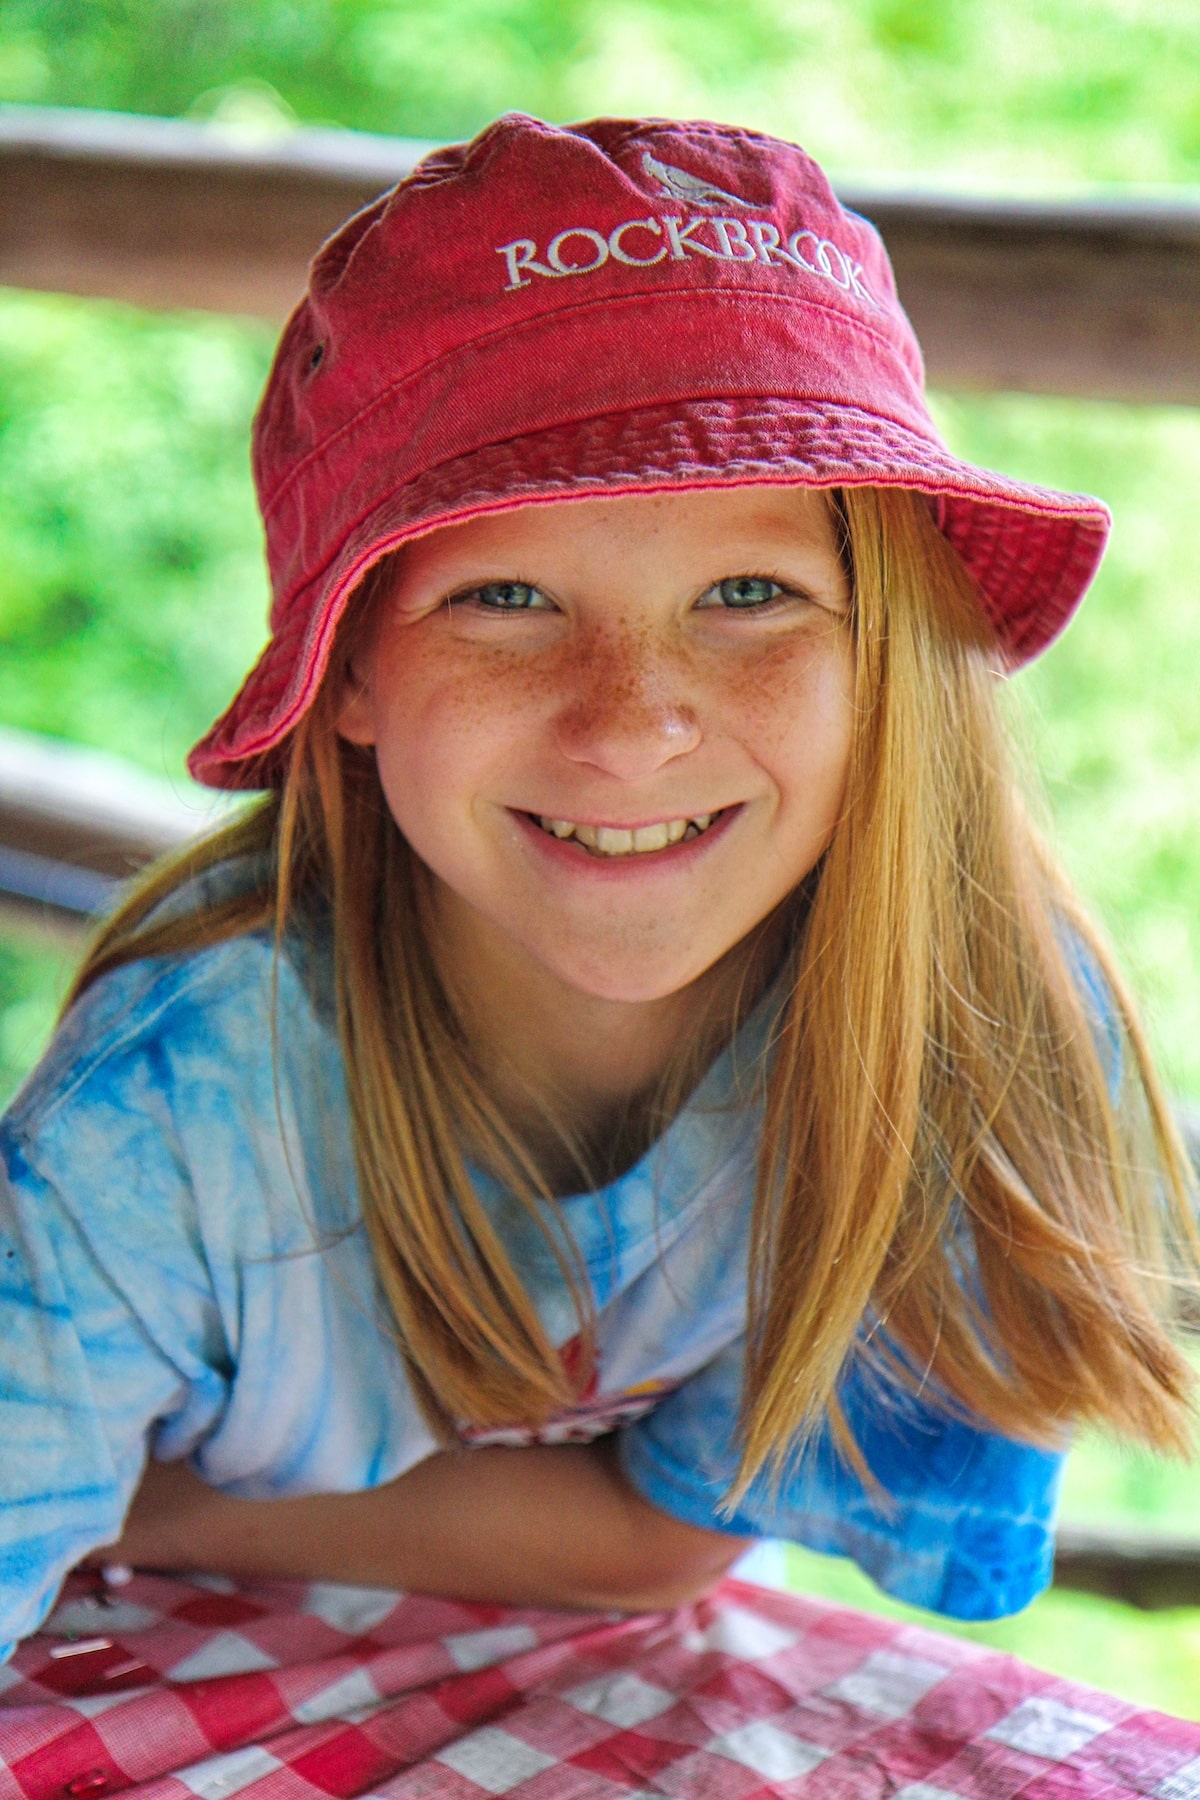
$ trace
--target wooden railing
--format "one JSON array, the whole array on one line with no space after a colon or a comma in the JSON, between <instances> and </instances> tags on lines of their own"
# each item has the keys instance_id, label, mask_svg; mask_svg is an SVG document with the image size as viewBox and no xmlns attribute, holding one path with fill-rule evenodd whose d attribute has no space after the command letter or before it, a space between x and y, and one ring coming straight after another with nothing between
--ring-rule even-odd
<instances>
[{"instance_id":1,"label":"wooden railing","mask_svg":"<svg viewBox=\"0 0 1200 1800\"><path fill-rule=\"evenodd\" d=\"M149 306L200 307L281 319L303 288L305 266L317 245L347 215L411 170L428 144L340 131L297 130L262 142L182 121L12 106L0 108L0 282L122 299ZM1200 402L1200 194L1102 195L1068 200L999 199L844 184L840 197L880 226L894 261L900 293L926 352L931 382L950 389L1015 389L1137 401Z\"/></svg>"},{"instance_id":2,"label":"wooden railing","mask_svg":"<svg viewBox=\"0 0 1200 1800\"><path fill-rule=\"evenodd\" d=\"M1183 1606L1200 1607L1200 1537L1085 1530L1067 1525L1058 1530L1054 1586L1121 1601L1142 1610L1160 1610Z\"/></svg>"},{"instance_id":3,"label":"wooden railing","mask_svg":"<svg viewBox=\"0 0 1200 1800\"><path fill-rule=\"evenodd\" d=\"M113 298L151 307L205 308L280 320L303 289L305 266L318 244L347 214L408 173L429 145L339 131L299 130L262 142L179 121L52 109L0 107L0 283ZM950 389L1021 390L1132 401L1200 403L1200 193L1050 201L990 199L844 185L839 197L879 225L890 248L901 295L925 349L930 382ZM202 796L153 780L109 757L0 730L0 926L77 934L110 899L118 879L194 834L213 815ZM1151 1607L1200 1604L1200 1539L1064 1531L1060 1535L1055 1584ZM1184 1118L1194 1158L1200 1166L1200 1126Z\"/></svg>"},{"instance_id":4,"label":"wooden railing","mask_svg":"<svg viewBox=\"0 0 1200 1800\"><path fill-rule=\"evenodd\" d=\"M223 798L182 782L177 786L151 777L121 759L70 744L0 727L0 928L23 934L79 937L112 900L119 884L155 857L181 845L221 814Z\"/></svg>"}]
</instances>

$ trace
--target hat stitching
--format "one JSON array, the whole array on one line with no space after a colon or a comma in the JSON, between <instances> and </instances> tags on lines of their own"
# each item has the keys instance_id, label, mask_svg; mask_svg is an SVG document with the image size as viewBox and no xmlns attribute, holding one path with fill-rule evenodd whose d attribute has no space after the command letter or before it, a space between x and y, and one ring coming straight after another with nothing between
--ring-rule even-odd
<instances>
[{"instance_id":1,"label":"hat stitching","mask_svg":"<svg viewBox=\"0 0 1200 1800\"><path fill-rule=\"evenodd\" d=\"M1080 508L1063 507L1058 499L1049 499L1043 491L996 474L995 480L1004 484L1005 492L998 492L985 482L974 481L964 484L961 471L969 468L938 440L923 437L902 421L846 403L823 401L825 427L859 424L865 432L883 419L908 440L905 450L917 460L940 463L945 479L954 483L952 492L973 501L999 504L1012 511L1036 511L1041 517L1073 519L1079 510L1099 519L1105 510L1087 496L1063 495L1063 499L1080 501ZM422 470L418 479L427 481L459 461L556 431L576 429L608 419L635 419L640 415L668 409L674 402L664 400L623 409L612 409L481 443ZM376 499L348 523L337 544L321 567L322 574L332 567L357 529L395 494ZM759 394L743 397L746 405L765 400L784 405L804 403L796 396ZM281 594L276 603L276 613L288 606L307 580ZM821 485L869 486L887 484L872 474L859 482L843 481ZM720 407L722 399L696 399L694 405ZM804 460L794 454L787 459L794 464ZM779 423L765 414L763 424ZM744 417L737 421L744 426L753 422ZM906 480L904 485L918 487L917 481ZM280 489L271 508L283 497ZM992 472L971 470L974 475ZM401 492L407 481L394 491Z\"/></svg>"},{"instance_id":2,"label":"hat stitching","mask_svg":"<svg viewBox=\"0 0 1200 1800\"><path fill-rule=\"evenodd\" d=\"M903 486L931 494L947 491L940 483L953 484L949 491L973 504L994 505L1014 514L1035 512L1040 519L1080 524L1079 511L1084 512L1084 523L1100 529L1107 515L1104 509L1086 496L1062 496L1081 502L1074 512L1034 489L1005 494L980 481L964 484L961 473L965 467L944 446L922 438L898 422L888 421L909 441L898 451L913 456L913 468L888 471L877 465L875 471L856 481L840 476L806 485L791 474L765 477L768 485L825 486ZM323 585L356 534L372 518L412 484L405 482L383 497L375 500L348 523L337 543L316 572L308 574L278 595L271 615L282 622L300 594L311 586ZM622 418L631 419L663 409L646 406L605 413L478 446L421 471L420 481L434 483L439 471L484 453L503 449L507 443L519 447L524 439ZM856 408L828 403L826 424L840 426L857 423L868 430L880 417ZM592 474L581 477L577 488L601 490L618 485L616 480ZM815 462L795 453L777 459L774 466L815 467ZM678 475L687 465L660 460L659 472L670 487L679 484L668 479L671 469ZM396 542L437 528L437 518L420 521L418 531L398 533ZM530 494L547 492L547 481L514 488L510 479L508 489ZM697 465L713 478L709 482L693 484L717 487L725 484L707 465ZM640 484L640 476L619 480L623 491ZM450 509L443 523L460 517L466 506ZM745 467L762 468L771 466L745 458L739 460ZM502 502L488 510L509 510ZM931 462L940 465L940 471L927 467ZM737 421L744 426L752 422L744 418ZM923 462L926 466L924 474L917 472ZM720 400L706 403L720 407Z\"/></svg>"},{"instance_id":3,"label":"hat stitching","mask_svg":"<svg viewBox=\"0 0 1200 1800\"><path fill-rule=\"evenodd\" d=\"M432 480L439 471L486 452L502 449L506 444L518 445L527 438L594 424L607 419L636 418L640 415L668 409L670 402L657 402L618 411L610 410L542 427L535 431L492 440L461 452L421 471L419 480ZM309 575L277 597L272 616L282 616L300 592L312 582L321 580L335 564L356 532L379 510L412 483L402 482L389 494L376 499L347 524L340 538L316 574ZM837 408L837 403L825 402L825 406L836 410L839 424L844 415L856 415L866 422L873 422L886 415L873 415L856 408ZM953 458L939 446L908 431L916 444L931 446L946 463L949 474L958 466ZM583 486L607 485L604 477L588 475L580 479ZM746 399L775 399L784 405L793 397L756 395ZM842 485L884 485L879 480L869 478L859 483L838 483ZM780 485L803 485L791 477L780 477ZM701 401L693 404L720 406L721 400ZM545 482L530 487L528 491L545 491ZM722 486L721 478L716 475L710 485ZM908 430L897 422L888 420L897 430ZM633 485L638 478L632 476L623 486ZM664 463L661 472L666 477L669 466ZM760 466L747 459L742 459L749 466ZM435 528L431 524L422 526L423 530ZM986 490L981 490L982 497L990 497ZM815 483L811 485L836 485L832 483ZM802 460L793 456L793 464Z\"/></svg>"},{"instance_id":4,"label":"hat stitching","mask_svg":"<svg viewBox=\"0 0 1200 1800\"><path fill-rule=\"evenodd\" d=\"M628 291L586 299L540 312L480 334L433 357L382 390L291 465L276 487L259 498L264 521L275 509L286 492L318 458L395 397L445 363L519 332L533 332L567 317L618 306L630 307L644 300L664 303L681 298L694 299L702 296L722 304L781 305L812 307L832 314L840 321L879 342L912 378L891 341L865 320L860 320L824 298L769 291L755 292L717 288L660 288ZM674 401L647 401L630 412L661 404L678 404ZM764 396L782 399L805 399L809 396ZM871 416L891 419L891 415L882 411Z\"/></svg>"}]
</instances>

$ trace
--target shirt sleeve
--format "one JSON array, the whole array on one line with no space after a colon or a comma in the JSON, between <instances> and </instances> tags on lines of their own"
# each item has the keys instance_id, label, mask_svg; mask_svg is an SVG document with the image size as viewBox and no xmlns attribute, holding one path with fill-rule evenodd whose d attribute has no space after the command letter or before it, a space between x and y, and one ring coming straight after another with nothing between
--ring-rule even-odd
<instances>
[{"instance_id":1,"label":"shirt sleeve","mask_svg":"<svg viewBox=\"0 0 1200 1800\"><path fill-rule=\"evenodd\" d=\"M917 1396L881 1390L878 1379L856 1368L843 1383L840 1401L878 1488L863 1484L823 1429L787 1467L780 1482L760 1474L735 1510L723 1507L738 1467L737 1429L743 1378L743 1339L720 1354L657 1408L622 1434L621 1460L628 1479L647 1500L672 1516L699 1527L741 1535L782 1537L821 1552L851 1558L890 1596L929 1610L964 1619L990 1619L1023 1609L1049 1582L1053 1557L1053 1523L1063 1458L963 1422Z\"/></svg>"},{"instance_id":2,"label":"shirt sleeve","mask_svg":"<svg viewBox=\"0 0 1200 1800\"><path fill-rule=\"evenodd\" d=\"M97 980L63 1021L39 1067L0 1124L0 1648L37 1628L72 1565L117 1537L148 1457L188 1459L211 1485L251 1498L364 1489L395 1478L438 1447L412 1391L362 1225L340 1047L318 968L312 978L266 935L248 934L194 954L129 963Z\"/></svg>"},{"instance_id":3,"label":"shirt sleeve","mask_svg":"<svg viewBox=\"0 0 1200 1800\"><path fill-rule=\"evenodd\" d=\"M226 1401L230 1356L194 1216L193 1196L156 1085L152 1050L113 1058L65 1101L23 1128L13 1117L0 1128L0 1646L8 1649L43 1620L67 1571L89 1552L116 1539L156 1434L168 1424L193 1442L210 1426Z\"/></svg>"}]
</instances>

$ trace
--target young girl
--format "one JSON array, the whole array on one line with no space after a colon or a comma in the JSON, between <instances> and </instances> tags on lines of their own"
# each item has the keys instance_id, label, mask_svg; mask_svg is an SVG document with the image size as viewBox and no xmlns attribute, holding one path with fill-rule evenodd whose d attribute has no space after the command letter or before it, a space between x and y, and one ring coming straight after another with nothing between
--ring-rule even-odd
<instances>
[{"instance_id":1,"label":"young girl","mask_svg":"<svg viewBox=\"0 0 1200 1800\"><path fill-rule=\"evenodd\" d=\"M1196 1266L1183 1161L1119 980L1017 800L997 714L997 678L1042 650L1070 618L1103 551L1105 508L964 466L941 445L923 403L920 358L878 239L797 148L730 127L607 120L562 131L516 115L426 162L325 246L284 336L256 425L256 471L276 597L270 645L191 765L211 785L267 790L234 824L151 876L98 934L55 1042L3 1126L0 1638L31 1632L81 1558L372 1583L499 1601L650 1608L702 1591L755 1535L783 1535L854 1558L894 1595L965 1617L1022 1607L1048 1579L1054 1487L1070 1426L1097 1420L1161 1449L1186 1443L1189 1375L1167 1332L1174 1289Z\"/></svg>"}]
</instances>

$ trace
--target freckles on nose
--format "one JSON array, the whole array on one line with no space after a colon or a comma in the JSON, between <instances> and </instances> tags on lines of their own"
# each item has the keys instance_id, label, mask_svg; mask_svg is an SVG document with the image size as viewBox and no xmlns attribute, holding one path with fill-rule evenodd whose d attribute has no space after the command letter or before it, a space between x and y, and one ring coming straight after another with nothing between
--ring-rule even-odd
<instances>
[{"instance_id":1,"label":"freckles on nose","mask_svg":"<svg viewBox=\"0 0 1200 1800\"><path fill-rule=\"evenodd\" d=\"M625 629L591 633L580 639L556 672L561 707L558 724L564 747L586 749L589 744L629 739L655 741L669 754L679 754L699 739L698 725L688 697L685 671L649 628L636 626Z\"/></svg>"}]
</instances>

